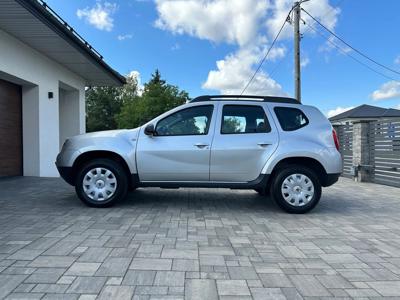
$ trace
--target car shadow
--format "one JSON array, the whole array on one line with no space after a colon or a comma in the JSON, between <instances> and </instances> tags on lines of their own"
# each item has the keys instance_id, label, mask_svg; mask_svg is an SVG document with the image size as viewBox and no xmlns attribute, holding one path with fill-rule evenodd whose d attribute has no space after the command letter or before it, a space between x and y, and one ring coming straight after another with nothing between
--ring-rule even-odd
<instances>
[{"instance_id":1,"label":"car shadow","mask_svg":"<svg viewBox=\"0 0 400 300\"><path fill-rule=\"evenodd\" d=\"M164 189L155 188L140 188L135 191L128 193L127 198L106 210L131 209L135 210L158 209L199 210L221 214L225 212L236 213L285 214L270 197L260 196L257 192L250 190L213 189L201 188ZM2 194L0 201L3 210L22 210L39 209L46 212L55 211L59 208L77 210L93 209L86 206L78 199L73 188L59 179L49 179L27 178L22 177L0 181L0 187ZM331 216L338 215L359 216L367 214L384 214L400 209L400 205L386 205L393 199L376 199L370 195L361 196L348 187L344 191L340 187L324 189L320 203L306 215L327 215Z\"/></svg>"}]
</instances>

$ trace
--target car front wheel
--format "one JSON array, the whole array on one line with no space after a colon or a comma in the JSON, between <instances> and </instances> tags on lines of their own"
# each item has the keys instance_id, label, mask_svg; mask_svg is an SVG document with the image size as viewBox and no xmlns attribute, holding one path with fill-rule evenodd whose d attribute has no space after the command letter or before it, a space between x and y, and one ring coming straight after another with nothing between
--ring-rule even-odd
<instances>
[{"instance_id":1,"label":"car front wheel","mask_svg":"<svg viewBox=\"0 0 400 300\"><path fill-rule=\"evenodd\" d=\"M278 205L287 212L292 213L297 213L299 214L308 212L314 208L319 202L321 195L321 185L314 171L302 166L288 166L287 168L279 170L274 180L271 191L272 192L272 196Z\"/></svg>"},{"instance_id":2,"label":"car front wheel","mask_svg":"<svg viewBox=\"0 0 400 300\"><path fill-rule=\"evenodd\" d=\"M127 194L128 184L126 173L120 164L110 159L94 159L94 160L87 162L78 172L76 179L75 189L78 196L86 205L93 207L108 207L113 205L118 201L124 198Z\"/></svg>"}]
</instances>

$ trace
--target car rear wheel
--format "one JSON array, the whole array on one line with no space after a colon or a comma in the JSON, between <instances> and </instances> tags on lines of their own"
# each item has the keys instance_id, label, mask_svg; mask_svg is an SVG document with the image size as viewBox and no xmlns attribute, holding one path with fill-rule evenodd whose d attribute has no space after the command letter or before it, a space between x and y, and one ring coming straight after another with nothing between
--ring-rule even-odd
<instances>
[{"instance_id":1,"label":"car rear wheel","mask_svg":"<svg viewBox=\"0 0 400 300\"><path fill-rule=\"evenodd\" d=\"M108 207L113 205L118 201L124 198L127 194L128 184L126 173L120 164L110 159L94 159L94 160L87 162L78 172L76 179L75 189L78 196L86 205L93 207Z\"/></svg>"},{"instance_id":2,"label":"car rear wheel","mask_svg":"<svg viewBox=\"0 0 400 300\"><path fill-rule=\"evenodd\" d=\"M273 181L271 192L274 199L281 208L287 212L292 213L299 213L297 214L305 213L313 209L319 202L321 195L321 185L314 171L308 168L301 166L292 165L278 171Z\"/></svg>"}]
</instances>

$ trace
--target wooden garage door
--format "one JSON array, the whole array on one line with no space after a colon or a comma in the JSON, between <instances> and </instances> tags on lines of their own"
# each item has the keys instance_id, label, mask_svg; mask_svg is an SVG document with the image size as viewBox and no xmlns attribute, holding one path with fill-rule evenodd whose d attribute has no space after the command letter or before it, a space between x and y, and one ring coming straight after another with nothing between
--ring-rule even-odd
<instances>
[{"instance_id":1,"label":"wooden garage door","mask_svg":"<svg viewBox=\"0 0 400 300\"><path fill-rule=\"evenodd\" d=\"M21 87L6 81L0 80L0 177L7 176L17 176L22 175L22 102Z\"/></svg>"}]
</instances>

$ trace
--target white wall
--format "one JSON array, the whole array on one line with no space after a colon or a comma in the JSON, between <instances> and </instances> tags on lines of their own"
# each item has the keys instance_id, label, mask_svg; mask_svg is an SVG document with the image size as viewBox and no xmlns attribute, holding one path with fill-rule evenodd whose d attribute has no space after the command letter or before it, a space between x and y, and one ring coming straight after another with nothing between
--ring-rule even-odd
<instances>
[{"instance_id":1,"label":"white wall","mask_svg":"<svg viewBox=\"0 0 400 300\"><path fill-rule=\"evenodd\" d=\"M61 82L76 90L75 99L80 103L77 107L74 121L78 127L80 133L85 132L85 83L84 79L8 34L0 29L0 72L7 73L7 81L14 77L17 84L23 81L23 141L24 175L52 177L59 176L54 164L59 149L60 136L59 123L59 88ZM49 100L47 92L53 92L54 98Z\"/></svg>"},{"instance_id":2,"label":"white wall","mask_svg":"<svg viewBox=\"0 0 400 300\"><path fill-rule=\"evenodd\" d=\"M62 145L67 138L76 135L80 134L80 123L76 121L76 117L79 116L80 107L79 102L79 90L70 90L60 89L59 92L59 143L61 149Z\"/></svg>"}]
</instances>

